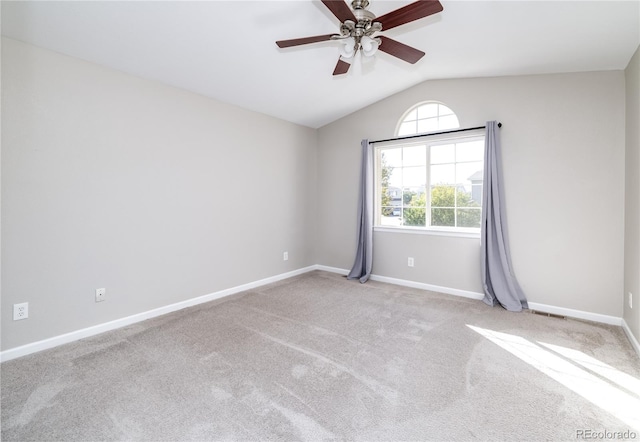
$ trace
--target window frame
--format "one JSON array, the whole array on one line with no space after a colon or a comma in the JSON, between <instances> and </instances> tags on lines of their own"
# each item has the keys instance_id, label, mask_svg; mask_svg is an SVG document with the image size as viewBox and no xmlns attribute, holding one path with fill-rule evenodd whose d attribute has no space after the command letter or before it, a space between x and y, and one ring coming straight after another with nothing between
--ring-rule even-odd
<instances>
[{"instance_id":1,"label":"window frame","mask_svg":"<svg viewBox=\"0 0 640 442\"><path fill-rule=\"evenodd\" d=\"M425 223L430 222L431 214L431 193L430 168L431 164L430 149L433 146L484 140L486 135L483 129L476 129L463 132L449 133L434 133L415 136L408 140L395 140L377 143L373 146L374 164L374 227L374 231L409 233L478 238L480 237L481 227L467 227L435 226L426 225L422 226L397 226L381 225L382 211L381 203L382 197L382 187L380 182L382 170L381 152L386 149L399 148L415 146L426 146L426 175L425 190L428 194L427 203L425 207ZM482 211L484 200L478 210Z\"/></svg>"},{"instance_id":2,"label":"window frame","mask_svg":"<svg viewBox=\"0 0 640 442\"><path fill-rule=\"evenodd\" d=\"M399 137L404 136L411 136L447 130L454 130L460 127L459 124L459 119L456 113L448 106L444 103L437 101L424 101L413 106L404 113L396 125L395 135ZM435 120L437 128L435 130L427 132L419 132L420 121L425 121L427 120ZM420 118L418 114L420 109L429 106L436 106L436 115L433 117ZM451 116L455 117L456 126L448 126L441 127L441 119ZM405 123L415 123L415 132L405 134L401 134L402 128ZM441 114L440 106L444 108L452 113ZM414 111L416 115L415 119L408 119Z\"/></svg>"}]
</instances>

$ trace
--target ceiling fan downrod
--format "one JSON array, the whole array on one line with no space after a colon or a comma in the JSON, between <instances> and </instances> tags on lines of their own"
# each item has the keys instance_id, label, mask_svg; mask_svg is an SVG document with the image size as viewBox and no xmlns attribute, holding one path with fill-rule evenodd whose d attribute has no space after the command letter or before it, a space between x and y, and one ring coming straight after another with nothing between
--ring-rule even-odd
<instances>
[{"instance_id":1,"label":"ceiling fan downrod","mask_svg":"<svg viewBox=\"0 0 640 442\"><path fill-rule=\"evenodd\" d=\"M354 0L351 2L352 8L352 9L356 10L357 9L365 9L368 7L369 3L369 1L367 0Z\"/></svg>"}]
</instances>

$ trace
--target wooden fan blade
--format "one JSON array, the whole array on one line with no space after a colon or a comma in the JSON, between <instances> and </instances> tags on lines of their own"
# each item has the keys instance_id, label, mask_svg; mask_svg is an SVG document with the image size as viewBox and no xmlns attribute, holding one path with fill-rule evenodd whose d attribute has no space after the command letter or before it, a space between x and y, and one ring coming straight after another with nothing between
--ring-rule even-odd
<instances>
[{"instance_id":1,"label":"wooden fan blade","mask_svg":"<svg viewBox=\"0 0 640 442\"><path fill-rule=\"evenodd\" d=\"M351 65L351 64L346 62L341 59L339 59L333 72L333 75L341 75L347 73Z\"/></svg>"},{"instance_id":2,"label":"wooden fan blade","mask_svg":"<svg viewBox=\"0 0 640 442\"><path fill-rule=\"evenodd\" d=\"M376 18L375 21L382 24L382 29L386 30L414 21L442 11L443 7L438 0L420 0Z\"/></svg>"},{"instance_id":3,"label":"wooden fan blade","mask_svg":"<svg viewBox=\"0 0 640 442\"><path fill-rule=\"evenodd\" d=\"M338 19L342 23L347 20L351 20L357 23L357 20L350 7L346 4L344 0L322 0L322 2Z\"/></svg>"},{"instance_id":4,"label":"wooden fan blade","mask_svg":"<svg viewBox=\"0 0 640 442\"><path fill-rule=\"evenodd\" d=\"M302 45L324 41L330 40L334 34L329 34L325 35L313 36L309 37L276 41L276 44L281 48L285 48L295 46Z\"/></svg>"},{"instance_id":5,"label":"wooden fan blade","mask_svg":"<svg viewBox=\"0 0 640 442\"><path fill-rule=\"evenodd\" d=\"M409 63L414 64L424 56L424 52L384 36L379 36L381 43L378 48L379 50L401 59Z\"/></svg>"}]
</instances>

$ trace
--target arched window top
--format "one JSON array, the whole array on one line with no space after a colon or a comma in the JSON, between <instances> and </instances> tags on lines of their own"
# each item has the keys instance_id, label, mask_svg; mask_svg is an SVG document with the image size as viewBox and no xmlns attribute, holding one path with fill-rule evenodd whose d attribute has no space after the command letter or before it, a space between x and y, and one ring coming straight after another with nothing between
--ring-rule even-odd
<instances>
[{"instance_id":1,"label":"arched window top","mask_svg":"<svg viewBox=\"0 0 640 442\"><path fill-rule=\"evenodd\" d=\"M398 126L396 136L406 136L439 131L459 128L459 122L457 117L451 109L442 103L436 102L428 102L418 104L405 113Z\"/></svg>"}]
</instances>

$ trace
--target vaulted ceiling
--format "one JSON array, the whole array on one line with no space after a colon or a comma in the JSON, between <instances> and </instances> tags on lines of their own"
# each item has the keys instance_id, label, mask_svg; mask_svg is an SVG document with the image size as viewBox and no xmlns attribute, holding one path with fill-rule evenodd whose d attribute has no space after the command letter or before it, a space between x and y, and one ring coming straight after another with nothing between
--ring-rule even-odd
<instances>
[{"instance_id":1,"label":"vaulted ceiling","mask_svg":"<svg viewBox=\"0 0 640 442\"><path fill-rule=\"evenodd\" d=\"M158 81L292 122L317 128L411 86L432 79L553 73L624 69L640 42L640 1L471 1L441 0L445 11L382 33L387 36L422 50L427 54L414 66L380 52L371 58L357 57L347 75L335 77L331 73L338 59L338 42L330 41L286 49L277 48L274 41L337 32L339 22L320 1L302 0L278 1L234 1L28 1L2 1L2 35L142 77ZM371 0L370 10L378 16L412 2L407 1Z\"/></svg>"}]
</instances>

